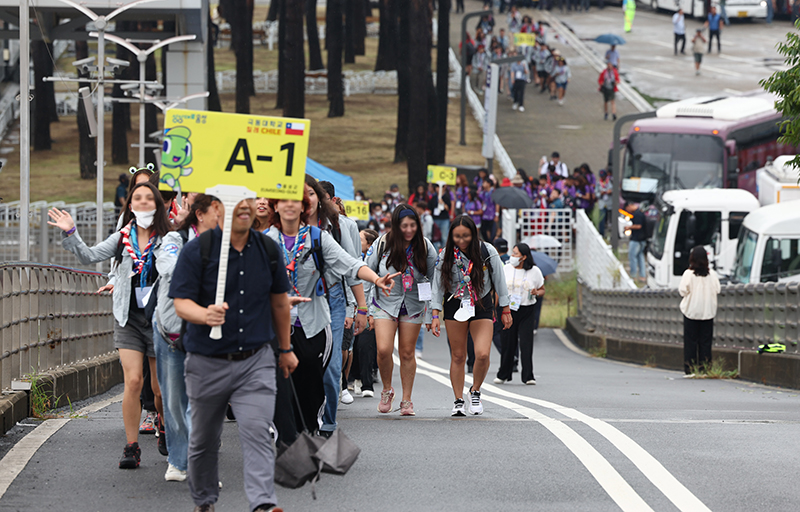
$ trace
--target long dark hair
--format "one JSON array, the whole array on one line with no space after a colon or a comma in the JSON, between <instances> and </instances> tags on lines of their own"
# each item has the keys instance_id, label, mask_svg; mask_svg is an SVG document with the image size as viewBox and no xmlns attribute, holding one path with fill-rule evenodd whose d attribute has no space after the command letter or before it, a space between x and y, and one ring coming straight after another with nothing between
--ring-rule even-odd
<instances>
[{"instance_id":1,"label":"long dark hair","mask_svg":"<svg viewBox=\"0 0 800 512\"><path fill-rule=\"evenodd\" d=\"M423 275L427 275L427 244L422 234L422 228L419 216L414 208L407 204L401 203L394 210L391 217L391 229L386 235L386 250L390 251L387 260L388 266L392 266L396 271L403 272L407 269L407 260L404 246L404 237L400 228L402 218L407 216L413 218L417 225L417 230L410 243L411 248L413 253L412 258L414 267ZM379 254L378 259L383 255Z\"/></svg>"},{"instance_id":2,"label":"long dark hair","mask_svg":"<svg viewBox=\"0 0 800 512\"><path fill-rule=\"evenodd\" d=\"M709 263L706 250L703 246L695 246L691 251L689 257L689 269L693 270L696 276L704 277L709 275Z\"/></svg>"},{"instance_id":3,"label":"long dark hair","mask_svg":"<svg viewBox=\"0 0 800 512\"><path fill-rule=\"evenodd\" d=\"M214 196L200 193L196 196L192 204L188 215L177 229L178 231L187 230L192 226L194 226L198 224L197 212L207 213L213 202L220 200Z\"/></svg>"},{"instance_id":4,"label":"long dark hair","mask_svg":"<svg viewBox=\"0 0 800 512\"><path fill-rule=\"evenodd\" d=\"M335 204L330 200L326 198L326 192L319 184L316 179L306 173L305 182L314 191L318 198L319 203L318 212L318 219L321 221L327 221L327 225L332 227L334 229L339 229L339 211Z\"/></svg>"},{"instance_id":5,"label":"long dark hair","mask_svg":"<svg viewBox=\"0 0 800 512\"><path fill-rule=\"evenodd\" d=\"M149 188L153 194L154 200L156 207L156 211L153 222L153 227L156 234L160 237L165 236L171 229L165 205L158 189L153 184L148 181L133 186L127 195L125 203L126 207L123 217L123 227L128 225L135 217L134 213L129 207L132 196L137 189L143 187Z\"/></svg>"},{"instance_id":6,"label":"long dark hair","mask_svg":"<svg viewBox=\"0 0 800 512\"><path fill-rule=\"evenodd\" d=\"M268 219L268 227L275 226L278 230L282 231L282 226L279 213L278 213L276 208L279 201L278 199L269 199L268 201L270 208L270 213ZM310 203L308 193L304 190L302 204L302 210L300 214L300 220L301 224L308 224L308 208L310 207Z\"/></svg>"},{"instance_id":7,"label":"long dark hair","mask_svg":"<svg viewBox=\"0 0 800 512\"><path fill-rule=\"evenodd\" d=\"M527 271L534 267L535 265L530 247L525 243L519 243L515 246L520 253L520 254L526 258L523 262L523 269Z\"/></svg>"},{"instance_id":8,"label":"long dark hair","mask_svg":"<svg viewBox=\"0 0 800 512\"><path fill-rule=\"evenodd\" d=\"M471 243L464 252L462 251L473 264L472 270L470 274L470 281L478 299L482 297L483 277L484 272L483 269L484 264L481 252L480 239L475 222L467 215L462 214L455 217L450 226L442 260L442 279L445 290L449 290L452 284L451 279L452 268L455 263L454 252L455 244L453 238L453 232L456 227L462 226L466 227L470 230L472 237Z\"/></svg>"}]
</instances>

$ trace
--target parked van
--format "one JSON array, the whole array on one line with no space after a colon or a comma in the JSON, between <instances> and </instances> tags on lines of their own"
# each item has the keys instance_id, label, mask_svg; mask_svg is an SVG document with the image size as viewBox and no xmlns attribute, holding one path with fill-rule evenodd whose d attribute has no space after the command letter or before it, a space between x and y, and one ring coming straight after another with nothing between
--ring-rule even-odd
<instances>
[{"instance_id":1,"label":"parked van","mask_svg":"<svg viewBox=\"0 0 800 512\"><path fill-rule=\"evenodd\" d=\"M648 271L648 285L652 288L678 288L683 272L688 268L688 260L691 249L698 245L705 246L709 256L709 262L720 276L726 276L732 272L740 228L746 216L759 208L759 202L749 191L738 189L689 189L666 191L650 210L655 214L655 224L646 255Z\"/></svg>"},{"instance_id":2,"label":"parked van","mask_svg":"<svg viewBox=\"0 0 800 512\"><path fill-rule=\"evenodd\" d=\"M730 278L733 283L785 282L800 281L800 200L796 200L765 206L747 215L744 221L739 235L735 263Z\"/></svg>"}]
</instances>

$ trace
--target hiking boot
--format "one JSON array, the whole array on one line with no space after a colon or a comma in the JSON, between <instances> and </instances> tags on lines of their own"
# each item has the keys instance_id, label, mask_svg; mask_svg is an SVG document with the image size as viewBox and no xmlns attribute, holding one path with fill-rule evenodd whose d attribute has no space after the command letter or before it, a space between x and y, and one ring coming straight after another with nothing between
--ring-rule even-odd
<instances>
[{"instance_id":1,"label":"hiking boot","mask_svg":"<svg viewBox=\"0 0 800 512\"><path fill-rule=\"evenodd\" d=\"M461 417L466 416L465 403L463 399L455 399L453 408L451 412L451 416L456 417Z\"/></svg>"},{"instance_id":2,"label":"hiking boot","mask_svg":"<svg viewBox=\"0 0 800 512\"><path fill-rule=\"evenodd\" d=\"M135 469L139 467L141 455L141 451L137 442L132 443L128 443L124 449L122 458L120 459L119 466L120 469Z\"/></svg>"},{"instance_id":3,"label":"hiking boot","mask_svg":"<svg viewBox=\"0 0 800 512\"><path fill-rule=\"evenodd\" d=\"M483 408L481 400L481 396L480 391L470 391L470 399L469 412L474 415L479 415L483 413Z\"/></svg>"},{"instance_id":4,"label":"hiking boot","mask_svg":"<svg viewBox=\"0 0 800 512\"><path fill-rule=\"evenodd\" d=\"M392 408L392 404L394 397L394 392L392 387L388 390L383 390L381 393L381 398L377 408L380 413L387 413L391 412Z\"/></svg>"},{"instance_id":5,"label":"hiking boot","mask_svg":"<svg viewBox=\"0 0 800 512\"><path fill-rule=\"evenodd\" d=\"M187 476L186 471L179 470L178 468L171 464L170 463L164 477L166 481L171 481L182 482L186 480Z\"/></svg>"},{"instance_id":6,"label":"hiking boot","mask_svg":"<svg viewBox=\"0 0 800 512\"><path fill-rule=\"evenodd\" d=\"M194 508L194 512L214 512L214 504L202 504L204 505L199 505Z\"/></svg>"},{"instance_id":7,"label":"hiking boot","mask_svg":"<svg viewBox=\"0 0 800 512\"><path fill-rule=\"evenodd\" d=\"M139 434L155 434L156 430L155 423L155 414L148 411L146 416L139 428Z\"/></svg>"},{"instance_id":8,"label":"hiking boot","mask_svg":"<svg viewBox=\"0 0 800 512\"><path fill-rule=\"evenodd\" d=\"M402 400L400 403L400 414L403 416L416 416L413 408L413 403L409 400Z\"/></svg>"}]
</instances>

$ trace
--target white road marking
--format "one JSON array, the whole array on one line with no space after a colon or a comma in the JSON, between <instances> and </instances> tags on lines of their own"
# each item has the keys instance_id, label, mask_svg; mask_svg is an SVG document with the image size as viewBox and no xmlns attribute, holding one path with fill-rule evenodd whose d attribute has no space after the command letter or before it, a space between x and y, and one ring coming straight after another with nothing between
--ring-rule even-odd
<instances>
[{"instance_id":1,"label":"white road marking","mask_svg":"<svg viewBox=\"0 0 800 512\"><path fill-rule=\"evenodd\" d=\"M0 499L4 495L8 488L22 471L39 448L54 434L70 421L70 418L47 419L20 440L0 461ZM122 400L122 394L89 405L76 412L76 416L83 416L100 410L114 403Z\"/></svg>"},{"instance_id":2,"label":"white road marking","mask_svg":"<svg viewBox=\"0 0 800 512\"><path fill-rule=\"evenodd\" d=\"M741 77L742 75L738 73L724 69L706 65L701 65L701 69L711 71L716 73L733 77Z\"/></svg>"},{"instance_id":3,"label":"white road marking","mask_svg":"<svg viewBox=\"0 0 800 512\"><path fill-rule=\"evenodd\" d=\"M724 92L731 94L737 95L742 94L742 91L741 91L734 89L728 88L724 88L723 91Z\"/></svg>"},{"instance_id":4,"label":"white road marking","mask_svg":"<svg viewBox=\"0 0 800 512\"><path fill-rule=\"evenodd\" d=\"M668 74L650 70L644 68L634 67L633 70L642 73L661 78L668 79L673 79L675 76Z\"/></svg>"},{"instance_id":5,"label":"white road marking","mask_svg":"<svg viewBox=\"0 0 800 512\"><path fill-rule=\"evenodd\" d=\"M675 45L664 42L655 40L646 40L647 43L667 48L672 49L674 50L674 46Z\"/></svg>"},{"instance_id":6,"label":"white road marking","mask_svg":"<svg viewBox=\"0 0 800 512\"><path fill-rule=\"evenodd\" d=\"M727 55L719 54L718 56L719 58L736 62L746 63L756 65L755 58L746 58Z\"/></svg>"}]
</instances>

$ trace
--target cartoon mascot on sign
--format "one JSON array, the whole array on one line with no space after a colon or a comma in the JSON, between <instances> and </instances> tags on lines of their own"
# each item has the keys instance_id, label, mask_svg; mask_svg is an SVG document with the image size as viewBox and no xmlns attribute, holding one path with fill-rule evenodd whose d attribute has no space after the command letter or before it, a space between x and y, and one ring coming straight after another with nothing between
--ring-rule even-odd
<instances>
[{"instance_id":1,"label":"cartoon mascot on sign","mask_svg":"<svg viewBox=\"0 0 800 512\"><path fill-rule=\"evenodd\" d=\"M180 178L191 174L193 169L187 166L192 162L192 145L189 139L191 135L191 131L187 128L182 126L166 129L163 140L162 157L162 169L160 181L166 184L180 196L181 192Z\"/></svg>"}]
</instances>

